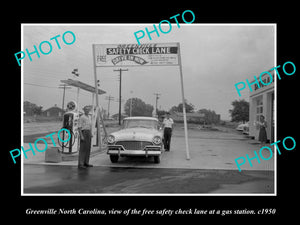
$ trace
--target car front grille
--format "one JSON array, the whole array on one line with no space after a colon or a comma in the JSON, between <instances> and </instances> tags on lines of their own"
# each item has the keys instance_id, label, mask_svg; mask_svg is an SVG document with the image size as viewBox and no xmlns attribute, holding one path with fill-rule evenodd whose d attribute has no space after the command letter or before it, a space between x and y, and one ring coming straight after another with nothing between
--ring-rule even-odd
<instances>
[{"instance_id":1,"label":"car front grille","mask_svg":"<svg viewBox=\"0 0 300 225\"><path fill-rule=\"evenodd\" d=\"M125 148L123 149L130 150L142 150L146 147L145 146L149 145L153 145L152 142L142 141L119 141L114 144L116 145L121 145Z\"/></svg>"}]
</instances>

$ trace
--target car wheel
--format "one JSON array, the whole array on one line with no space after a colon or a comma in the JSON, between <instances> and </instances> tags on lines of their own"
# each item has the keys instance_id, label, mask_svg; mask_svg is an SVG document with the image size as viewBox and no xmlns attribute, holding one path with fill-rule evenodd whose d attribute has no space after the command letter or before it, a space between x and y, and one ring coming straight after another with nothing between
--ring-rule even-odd
<instances>
[{"instance_id":1,"label":"car wheel","mask_svg":"<svg viewBox=\"0 0 300 225\"><path fill-rule=\"evenodd\" d=\"M112 163L117 163L119 158L119 156L117 155L110 155L110 159Z\"/></svg>"},{"instance_id":2,"label":"car wheel","mask_svg":"<svg viewBox=\"0 0 300 225\"><path fill-rule=\"evenodd\" d=\"M159 162L160 164L160 156L154 156L154 162L158 164Z\"/></svg>"}]
</instances>

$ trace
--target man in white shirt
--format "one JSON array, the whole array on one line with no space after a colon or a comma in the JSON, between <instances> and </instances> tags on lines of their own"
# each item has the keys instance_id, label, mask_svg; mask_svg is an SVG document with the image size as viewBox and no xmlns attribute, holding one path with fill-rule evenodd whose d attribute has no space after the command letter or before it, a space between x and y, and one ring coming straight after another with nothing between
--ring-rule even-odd
<instances>
[{"instance_id":1,"label":"man in white shirt","mask_svg":"<svg viewBox=\"0 0 300 225\"><path fill-rule=\"evenodd\" d=\"M92 167L92 166L89 162L91 147L91 136L92 138L91 129L92 127L91 118L89 114L91 106L86 106L82 109L84 110L84 114L80 116L79 121L79 126L78 124L80 136L80 147L78 161L78 168L83 169L88 167Z\"/></svg>"},{"instance_id":2,"label":"man in white shirt","mask_svg":"<svg viewBox=\"0 0 300 225\"><path fill-rule=\"evenodd\" d=\"M170 118L170 113L168 112L167 111L166 116L163 121L164 137L164 148L166 151L170 151L170 145L172 133L172 130L174 122L172 118Z\"/></svg>"}]
</instances>

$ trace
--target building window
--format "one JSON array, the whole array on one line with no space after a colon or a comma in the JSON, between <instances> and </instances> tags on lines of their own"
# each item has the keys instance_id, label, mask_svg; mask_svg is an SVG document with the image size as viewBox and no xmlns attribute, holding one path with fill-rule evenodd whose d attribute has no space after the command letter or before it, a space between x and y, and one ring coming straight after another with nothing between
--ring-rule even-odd
<instances>
[{"instance_id":1,"label":"building window","mask_svg":"<svg viewBox=\"0 0 300 225\"><path fill-rule=\"evenodd\" d=\"M262 96L258 96L260 97L257 97L256 102L256 121L260 121L260 116L263 115L263 105ZM258 130L258 127L257 128Z\"/></svg>"}]
</instances>

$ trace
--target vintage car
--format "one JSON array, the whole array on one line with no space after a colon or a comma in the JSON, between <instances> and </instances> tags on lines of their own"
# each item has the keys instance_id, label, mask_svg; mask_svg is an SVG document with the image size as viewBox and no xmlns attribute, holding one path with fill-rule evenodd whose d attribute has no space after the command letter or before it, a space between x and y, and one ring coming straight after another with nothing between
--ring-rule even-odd
<instances>
[{"instance_id":1,"label":"vintage car","mask_svg":"<svg viewBox=\"0 0 300 225\"><path fill-rule=\"evenodd\" d=\"M107 153L110 157L111 163L117 163L120 156L137 156L154 157L154 163L160 163L160 158L162 150L163 138L163 134L160 128L158 119L151 117L128 117L123 120L122 128L118 131L111 133L107 138L107 142L108 146Z\"/></svg>"},{"instance_id":2,"label":"vintage car","mask_svg":"<svg viewBox=\"0 0 300 225\"><path fill-rule=\"evenodd\" d=\"M249 122L245 123L240 123L236 128L237 131L243 131L245 126L249 126L248 123Z\"/></svg>"},{"instance_id":3,"label":"vintage car","mask_svg":"<svg viewBox=\"0 0 300 225\"><path fill-rule=\"evenodd\" d=\"M243 125L243 129L242 133L246 135L249 135L249 122L248 122L244 124L246 125L244 127Z\"/></svg>"}]
</instances>

